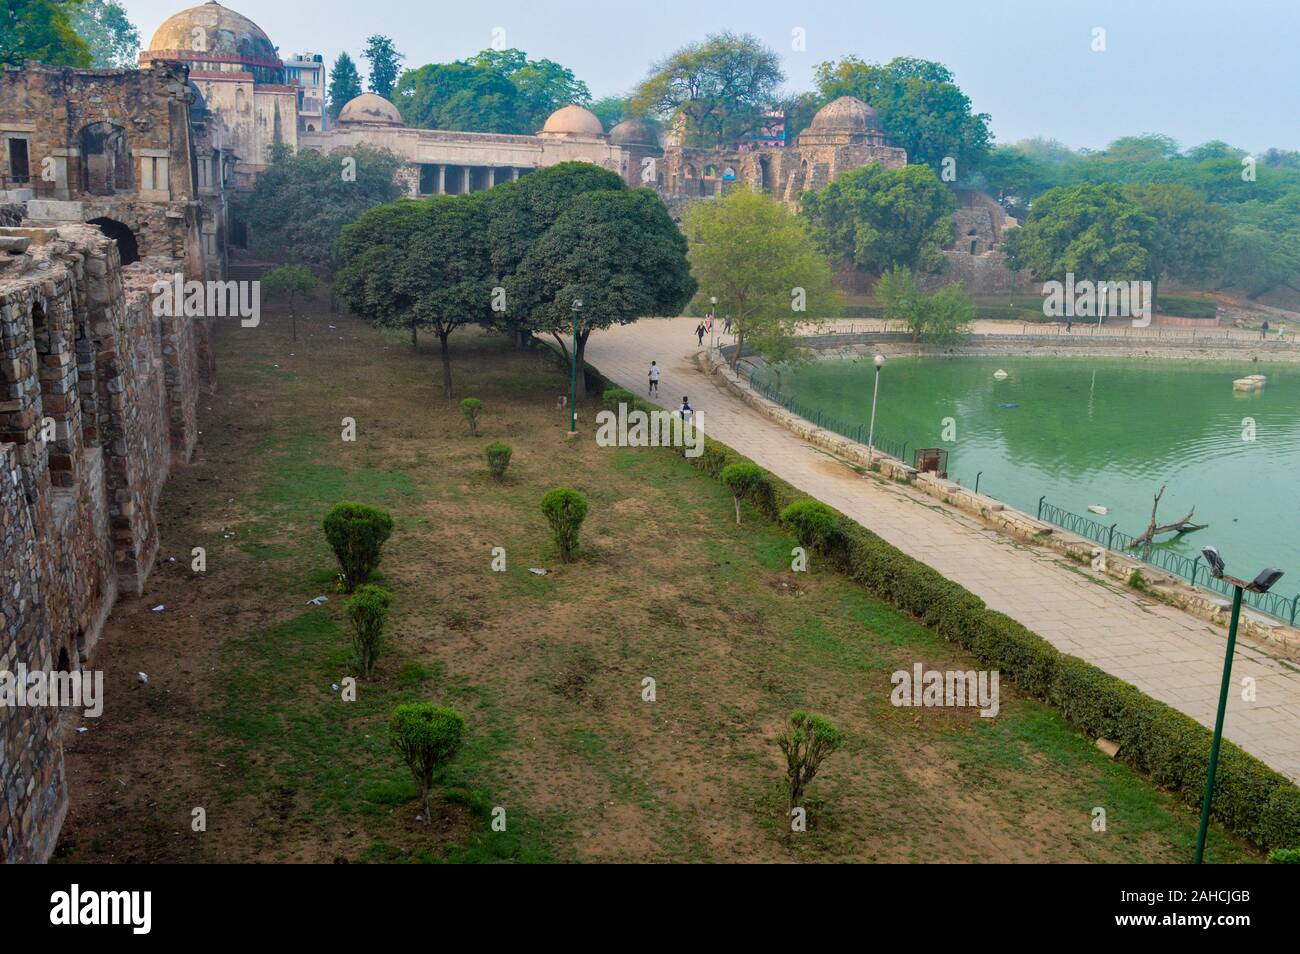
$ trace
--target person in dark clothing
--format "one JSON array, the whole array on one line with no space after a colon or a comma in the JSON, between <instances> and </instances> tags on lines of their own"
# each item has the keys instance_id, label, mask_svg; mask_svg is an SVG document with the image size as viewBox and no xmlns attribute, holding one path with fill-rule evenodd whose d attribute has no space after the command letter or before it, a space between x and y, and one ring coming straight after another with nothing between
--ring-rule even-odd
<instances>
[{"instance_id":1,"label":"person in dark clothing","mask_svg":"<svg viewBox=\"0 0 1300 954\"><path fill-rule=\"evenodd\" d=\"M704 335L705 337L706 330L703 322L701 321L697 326L695 333L698 339L700 347L702 346Z\"/></svg>"}]
</instances>

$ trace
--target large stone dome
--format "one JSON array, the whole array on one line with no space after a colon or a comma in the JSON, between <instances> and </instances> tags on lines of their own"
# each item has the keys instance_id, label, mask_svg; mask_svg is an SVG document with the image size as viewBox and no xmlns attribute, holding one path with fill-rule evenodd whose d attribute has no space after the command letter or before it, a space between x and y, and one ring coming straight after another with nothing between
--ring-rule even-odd
<instances>
[{"instance_id":1,"label":"large stone dome","mask_svg":"<svg viewBox=\"0 0 1300 954\"><path fill-rule=\"evenodd\" d=\"M203 53L235 57L242 60L267 62L278 60L276 49L267 35L251 20L215 2L208 2L177 13L164 22L153 35L148 48L149 53L184 51L189 59L199 59Z\"/></svg>"},{"instance_id":2,"label":"large stone dome","mask_svg":"<svg viewBox=\"0 0 1300 954\"><path fill-rule=\"evenodd\" d=\"M818 111L810 124L799 137L802 142L813 144L827 144L858 141L865 137L877 137L883 134L883 128L875 111L866 103L854 97L842 96L829 103Z\"/></svg>"},{"instance_id":3,"label":"large stone dome","mask_svg":"<svg viewBox=\"0 0 1300 954\"><path fill-rule=\"evenodd\" d=\"M598 137L604 134L603 126L596 115L585 108L575 104L571 104L551 113L541 131L541 135L560 136Z\"/></svg>"},{"instance_id":4,"label":"large stone dome","mask_svg":"<svg viewBox=\"0 0 1300 954\"><path fill-rule=\"evenodd\" d=\"M657 138L653 130L641 120L633 118L620 122L611 129L609 137L611 143L619 145L642 145L653 146L657 145Z\"/></svg>"},{"instance_id":5,"label":"large stone dome","mask_svg":"<svg viewBox=\"0 0 1300 954\"><path fill-rule=\"evenodd\" d=\"M394 126L405 126L404 122L397 107L390 101L372 92L365 92L346 103L341 109L337 120L340 125L356 124Z\"/></svg>"}]
</instances>

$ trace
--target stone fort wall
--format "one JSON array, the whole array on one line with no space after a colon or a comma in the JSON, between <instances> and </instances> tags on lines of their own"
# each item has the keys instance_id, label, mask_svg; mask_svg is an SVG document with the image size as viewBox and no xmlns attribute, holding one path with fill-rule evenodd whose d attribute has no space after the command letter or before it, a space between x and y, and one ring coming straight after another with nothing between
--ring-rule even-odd
<instances>
[{"instance_id":1,"label":"stone fort wall","mask_svg":"<svg viewBox=\"0 0 1300 954\"><path fill-rule=\"evenodd\" d=\"M73 225L50 229L0 228L0 593L0 670L76 671L89 664L105 620L119 592L140 592L159 548L156 502L172 465L188 461L197 441L197 399L212 383L209 327L204 319L156 317L149 292L154 281L187 271L175 258L149 257L123 268L116 244L91 226ZM0 707L0 861L39 862L49 858L68 807L59 730L64 711L48 707Z\"/></svg>"}]
</instances>

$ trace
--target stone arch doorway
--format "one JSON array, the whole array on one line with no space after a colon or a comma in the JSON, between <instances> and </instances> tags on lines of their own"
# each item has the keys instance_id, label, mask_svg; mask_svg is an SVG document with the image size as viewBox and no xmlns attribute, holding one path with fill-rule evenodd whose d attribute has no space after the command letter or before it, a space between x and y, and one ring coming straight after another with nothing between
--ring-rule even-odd
<instances>
[{"instance_id":1,"label":"stone arch doorway","mask_svg":"<svg viewBox=\"0 0 1300 954\"><path fill-rule=\"evenodd\" d=\"M138 262L140 258L138 242L134 232L125 224L117 220L105 217L89 220L88 224L94 225L102 232L117 243L122 266Z\"/></svg>"},{"instance_id":2,"label":"stone arch doorway","mask_svg":"<svg viewBox=\"0 0 1300 954\"><path fill-rule=\"evenodd\" d=\"M133 190L133 162L125 128L109 122L96 122L83 127L79 135L83 191L93 195L112 195Z\"/></svg>"}]
</instances>

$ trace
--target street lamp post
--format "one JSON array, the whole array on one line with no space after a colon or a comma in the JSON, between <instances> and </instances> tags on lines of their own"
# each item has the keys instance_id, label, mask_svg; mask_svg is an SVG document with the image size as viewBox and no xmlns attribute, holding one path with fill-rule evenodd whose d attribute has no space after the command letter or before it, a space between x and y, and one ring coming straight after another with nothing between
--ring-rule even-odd
<instances>
[{"instance_id":1,"label":"street lamp post","mask_svg":"<svg viewBox=\"0 0 1300 954\"><path fill-rule=\"evenodd\" d=\"M873 464L874 448L874 426L879 386L880 372L885 360L883 355L878 354L874 356L875 375L872 408L869 428L868 447L869 445L868 468L869 472Z\"/></svg>"},{"instance_id":2,"label":"street lamp post","mask_svg":"<svg viewBox=\"0 0 1300 954\"><path fill-rule=\"evenodd\" d=\"M1201 550L1210 567L1211 575L1232 585L1234 589L1230 623L1218 705L1201 811L1195 854L1195 864L1202 863L1207 832L1220 747L1241 605L1244 591L1266 593L1284 573L1274 568L1267 568L1259 573L1255 579L1249 583L1224 574L1225 564L1215 548L1208 546Z\"/></svg>"},{"instance_id":3,"label":"street lamp post","mask_svg":"<svg viewBox=\"0 0 1300 954\"><path fill-rule=\"evenodd\" d=\"M712 351L714 347L714 339L717 320L716 311L716 306L718 300L716 296L710 296L711 311L710 332L710 350Z\"/></svg>"},{"instance_id":4,"label":"street lamp post","mask_svg":"<svg viewBox=\"0 0 1300 954\"><path fill-rule=\"evenodd\" d=\"M570 402L571 412L570 435L576 434L577 371L577 354L579 330L578 325L579 312L582 308L582 299L574 299L571 306L572 322L571 386Z\"/></svg>"}]
</instances>

